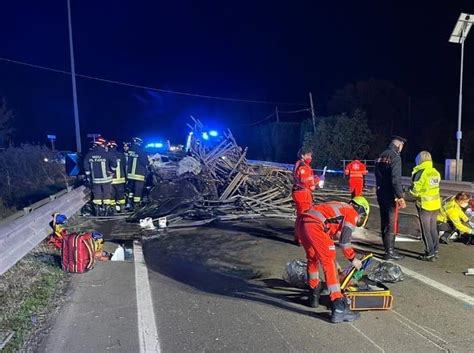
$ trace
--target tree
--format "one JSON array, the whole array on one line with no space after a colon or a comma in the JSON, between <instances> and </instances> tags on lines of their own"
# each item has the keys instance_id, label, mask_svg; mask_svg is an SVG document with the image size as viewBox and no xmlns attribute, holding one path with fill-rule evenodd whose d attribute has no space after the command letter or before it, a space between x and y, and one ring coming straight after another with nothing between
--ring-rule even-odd
<instances>
[{"instance_id":1,"label":"tree","mask_svg":"<svg viewBox=\"0 0 474 353\"><path fill-rule=\"evenodd\" d=\"M13 137L15 130L13 127L13 123L15 116L14 112L8 106L5 98L3 98L0 107L0 145L11 146L13 141Z\"/></svg>"},{"instance_id":2,"label":"tree","mask_svg":"<svg viewBox=\"0 0 474 353\"><path fill-rule=\"evenodd\" d=\"M376 137L373 148L380 152L388 142L389 137L393 134L407 135L408 121L409 100L407 95L399 88L387 81L371 79L367 81L360 81L353 84L348 84L344 88L337 91L330 99L328 106L328 110L329 114L334 115L345 113L351 116L357 110L365 111L368 124Z\"/></svg>"},{"instance_id":3,"label":"tree","mask_svg":"<svg viewBox=\"0 0 474 353\"><path fill-rule=\"evenodd\" d=\"M373 140L373 136L365 117L365 113L357 109L351 117L344 114L333 116L318 118L318 121L315 133L306 133L304 140L304 145L311 148L314 156L319 165L327 165L330 167L340 167L341 163L340 161L344 159L363 159L369 157L370 145Z\"/></svg>"}]
</instances>

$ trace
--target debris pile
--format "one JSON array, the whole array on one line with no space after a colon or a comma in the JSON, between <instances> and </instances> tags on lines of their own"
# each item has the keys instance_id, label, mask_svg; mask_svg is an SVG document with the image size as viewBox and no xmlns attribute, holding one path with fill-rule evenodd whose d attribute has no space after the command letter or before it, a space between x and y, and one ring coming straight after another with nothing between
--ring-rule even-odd
<instances>
[{"instance_id":1,"label":"debris pile","mask_svg":"<svg viewBox=\"0 0 474 353\"><path fill-rule=\"evenodd\" d=\"M166 216L169 226L185 220L199 220L201 224L217 220L226 220L261 217L275 217L294 219L294 208L292 204L291 189L293 181L291 171L271 166L253 165L246 160L247 148L244 149L237 144L230 130L223 134L220 141L211 146L206 140L198 138L202 135L202 125L199 121L195 120L189 151L180 160L166 164L161 163L151 168L155 185L150 194L150 203L136 213L133 217L135 221L148 217L155 219Z\"/></svg>"}]
</instances>

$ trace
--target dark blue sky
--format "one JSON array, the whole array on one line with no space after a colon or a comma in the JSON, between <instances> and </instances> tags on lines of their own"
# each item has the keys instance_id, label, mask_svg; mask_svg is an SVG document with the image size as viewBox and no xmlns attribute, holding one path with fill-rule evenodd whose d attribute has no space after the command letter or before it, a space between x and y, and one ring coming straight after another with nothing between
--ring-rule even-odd
<instances>
[{"instance_id":1,"label":"dark blue sky","mask_svg":"<svg viewBox=\"0 0 474 353\"><path fill-rule=\"evenodd\" d=\"M460 11L474 12L473 1L339 1L329 5L327 1L147 1L71 0L77 73L161 88L210 95L306 103L308 91L312 91L316 101L318 113L324 114L328 97L349 82L371 78L388 79L412 96L430 94L442 100L455 115L459 64L459 46L447 42ZM190 114L219 126L232 126L256 121L273 111L274 106L232 103L164 94L151 94L146 91L78 78L78 91L82 133L98 132L109 138L124 139L136 134L180 138L186 133L185 125ZM56 133L60 147L74 148L73 118L70 77L66 75L0 62L0 95L5 97L18 116L18 140L44 141L46 133ZM0 57L8 58L70 71L66 0L53 0L45 2L17 0L2 5L2 20L0 24ZM472 33L466 42L466 86L474 85L474 41Z\"/></svg>"}]
</instances>

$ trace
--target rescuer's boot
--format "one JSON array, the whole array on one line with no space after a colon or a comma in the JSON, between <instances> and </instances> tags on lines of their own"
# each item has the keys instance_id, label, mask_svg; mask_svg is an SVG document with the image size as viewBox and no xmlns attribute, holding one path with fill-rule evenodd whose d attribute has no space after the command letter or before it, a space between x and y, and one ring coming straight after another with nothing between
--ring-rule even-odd
<instances>
[{"instance_id":1,"label":"rescuer's boot","mask_svg":"<svg viewBox=\"0 0 474 353\"><path fill-rule=\"evenodd\" d=\"M361 315L358 313L351 311L348 306L347 302L345 298L338 298L332 304L332 309L331 322L334 323L351 322L359 319Z\"/></svg>"},{"instance_id":2,"label":"rescuer's boot","mask_svg":"<svg viewBox=\"0 0 474 353\"><path fill-rule=\"evenodd\" d=\"M313 308L317 308L319 305L320 294L322 287L321 282L319 282L317 286L314 288L310 288L308 296L308 306Z\"/></svg>"},{"instance_id":3,"label":"rescuer's boot","mask_svg":"<svg viewBox=\"0 0 474 353\"><path fill-rule=\"evenodd\" d=\"M400 260L404 258L404 256L400 254L394 249L395 245L395 235L391 233L390 233L386 235L386 241L388 246L388 250L386 247L386 252L384 256L384 260L396 260L394 261Z\"/></svg>"},{"instance_id":4,"label":"rescuer's boot","mask_svg":"<svg viewBox=\"0 0 474 353\"><path fill-rule=\"evenodd\" d=\"M106 207L106 216L114 216L115 214L115 206L109 205L107 206Z\"/></svg>"},{"instance_id":5,"label":"rescuer's boot","mask_svg":"<svg viewBox=\"0 0 474 353\"><path fill-rule=\"evenodd\" d=\"M93 215L95 216L99 216L100 214L100 205L96 204L94 204L93 207Z\"/></svg>"},{"instance_id":6,"label":"rescuer's boot","mask_svg":"<svg viewBox=\"0 0 474 353\"><path fill-rule=\"evenodd\" d=\"M105 216L106 214L106 207L104 205L100 205L99 208L98 216Z\"/></svg>"},{"instance_id":7,"label":"rescuer's boot","mask_svg":"<svg viewBox=\"0 0 474 353\"><path fill-rule=\"evenodd\" d=\"M132 211L134 207L133 202L134 201L129 200L125 206L125 211Z\"/></svg>"}]
</instances>

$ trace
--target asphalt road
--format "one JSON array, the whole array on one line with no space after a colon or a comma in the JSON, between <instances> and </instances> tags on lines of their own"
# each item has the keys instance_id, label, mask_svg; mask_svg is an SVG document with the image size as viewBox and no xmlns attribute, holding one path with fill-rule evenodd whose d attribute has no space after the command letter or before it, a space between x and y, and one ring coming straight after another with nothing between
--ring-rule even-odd
<instances>
[{"instance_id":1,"label":"asphalt road","mask_svg":"<svg viewBox=\"0 0 474 353\"><path fill-rule=\"evenodd\" d=\"M160 352L444 352L474 352L474 287L474 276L464 276L463 271L474 266L474 248L458 243L442 247L439 260L434 263L420 262L415 256L423 251L421 242L397 242L397 246L408 256L401 265L434 281L431 286L408 275L403 282L389 285L394 295L394 307L392 311L364 312L361 319L355 323L334 325L329 322L329 312L324 305L312 310L304 305L305 291L287 286L280 278L287 261L304 257L304 250L292 244L292 223L287 221L267 220L249 222L217 224L211 226L169 231L149 238L142 244L147 266L152 306L144 308L154 314ZM42 346L41 352L140 352L140 337L137 327L137 310L136 287L142 288L143 282L135 283L134 262L114 263L100 263L95 270L85 275L77 276L67 301ZM101 222L95 228L106 230L112 238L115 234L136 234L136 228ZM443 284L471 298L472 302L459 300L439 288L437 284ZM358 244L363 251L382 252L378 246ZM373 233L377 232L377 220L368 225ZM348 263L341 258L341 265Z\"/></svg>"},{"instance_id":2,"label":"asphalt road","mask_svg":"<svg viewBox=\"0 0 474 353\"><path fill-rule=\"evenodd\" d=\"M235 231L228 225L224 232L218 228L198 229L185 235L171 234L148 243L145 249L160 342L163 352L213 352L217 351L230 352L421 352L447 351L474 352L472 333L474 321L474 307L410 277L403 282L391 285L395 301L394 310L383 312L364 312L361 320L351 324L334 325L328 322L329 312L325 307L310 310L302 301L304 291L288 287L280 280L282 270L287 260L304 257L303 250L286 242L289 227L282 226L280 232L274 221L269 224L252 225L248 233L242 224L235 225ZM456 270L472 260L472 249L460 244L453 244L450 248L442 249L442 257L454 257L456 261L441 260L437 263L425 263L411 259L401 262L405 266L473 296L474 278L462 275ZM422 249L420 243L410 243L410 247ZM184 244L188 244L185 251L180 250Z\"/></svg>"}]
</instances>

